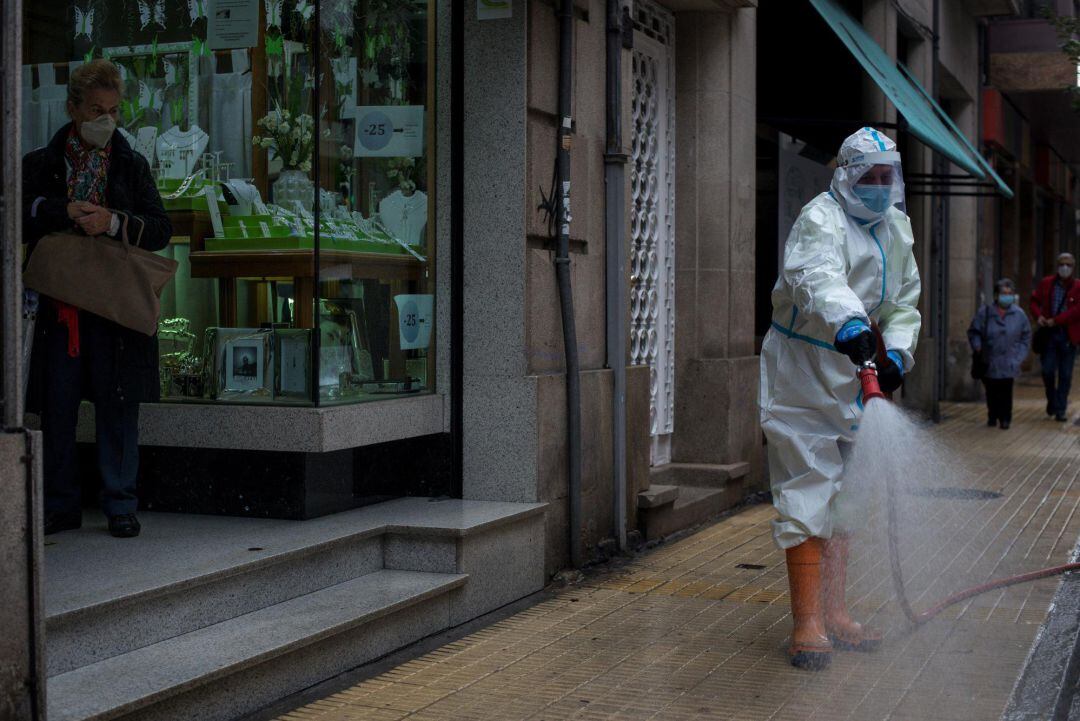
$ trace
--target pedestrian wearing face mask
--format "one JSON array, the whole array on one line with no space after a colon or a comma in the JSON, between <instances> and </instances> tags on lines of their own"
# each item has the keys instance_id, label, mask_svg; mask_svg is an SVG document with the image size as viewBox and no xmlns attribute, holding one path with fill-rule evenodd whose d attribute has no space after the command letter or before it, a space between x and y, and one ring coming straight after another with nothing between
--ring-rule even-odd
<instances>
[{"instance_id":1,"label":"pedestrian wearing face mask","mask_svg":"<svg viewBox=\"0 0 1080 721\"><path fill-rule=\"evenodd\" d=\"M1073 278L1076 261L1072 254L1065 252L1057 257L1057 272L1041 280L1031 297L1030 310L1040 329L1036 341L1036 350L1041 356L1041 369L1047 398L1046 413L1060 422L1067 420L1067 406L1077 346L1080 342L1080 284Z\"/></svg>"},{"instance_id":2,"label":"pedestrian wearing face mask","mask_svg":"<svg viewBox=\"0 0 1080 721\"><path fill-rule=\"evenodd\" d=\"M101 501L111 535L122 537L138 536L136 481L138 466L138 412L140 402L157 401L159 393L157 340L51 298L41 298L32 354L30 404L40 412L44 444L45 534L81 527L82 521L75 438L79 407L83 398L95 403L96 461L103 483ZM79 66L71 74L68 85L67 111L72 121L59 130L46 147L28 153L23 160L23 236L32 254L37 240L51 233L72 231L120 239L121 215L128 215L130 227L140 227L139 246L152 252L167 247L172 230L146 159L134 152L116 128L123 85L117 66L101 58Z\"/></svg>"},{"instance_id":3,"label":"pedestrian wearing face mask","mask_svg":"<svg viewBox=\"0 0 1080 721\"><path fill-rule=\"evenodd\" d=\"M1016 304L1017 298L1013 282L1007 278L1002 278L995 283L993 303L987 304L977 311L968 330L968 337L971 348L981 361L982 379L985 388L988 413L987 425L992 427L998 424L1003 431L1010 427L1012 416L1014 379L1019 375L1021 365L1029 352L1031 337L1030 323L1026 315Z\"/></svg>"}]
</instances>

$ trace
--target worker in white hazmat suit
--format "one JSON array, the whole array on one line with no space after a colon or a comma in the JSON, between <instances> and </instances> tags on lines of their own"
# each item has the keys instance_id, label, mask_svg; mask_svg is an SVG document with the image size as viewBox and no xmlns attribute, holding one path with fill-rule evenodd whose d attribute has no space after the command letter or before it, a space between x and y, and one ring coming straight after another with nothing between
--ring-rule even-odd
<instances>
[{"instance_id":1,"label":"worker in white hazmat suit","mask_svg":"<svg viewBox=\"0 0 1080 721\"><path fill-rule=\"evenodd\" d=\"M894 142L879 131L864 127L842 142L830 190L817 196L802 209L786 241L782 270L772 293L773 317L761 351L760 416L766 438L773 499L780 518L774 522L774 540L786 551L794 628L789 654L794 666L817 669L828 665L833 647L872 651L880 645L881 634L852 620L847 611L844 594L848 539L864 512L851 488L845 489L845 461L854 442L862 410L861 387L856 374L857 366L867 360L876 361L882 391L896 391L911 368L922 318L916 309L921 285L913 251L911 223L903 210L904 194L900 157ZM879 358L873 324L879 329L887 354Z\"/></svg>"}]
</instances>

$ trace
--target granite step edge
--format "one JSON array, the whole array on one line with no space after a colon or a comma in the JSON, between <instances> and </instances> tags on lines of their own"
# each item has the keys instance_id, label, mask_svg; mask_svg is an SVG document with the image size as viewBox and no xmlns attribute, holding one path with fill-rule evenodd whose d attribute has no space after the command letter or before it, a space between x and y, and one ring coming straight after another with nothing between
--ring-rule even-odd
<instances>
[{"instance_id":1,"label":"granite step edge","mask_svg":"<svg viewBox=\"0 0 1080 721\"><path fill-rule=\"evenodd\" d=\"M469 575L388 570L373 573L116 656L49 678L47 688L49 721L105 721L141 710L171 697L392 614L400 610L461 587ZM147 678L148 669L159 676Z\"/></svg>"},{"instance_id":2,"label":"granite step edge","mask_svg":"<svg viewBox=\"0 0 1080 721\"><path fill-rule=\"evenodd\" d=\"M92 614L121 609L127 606L185 591L238 575L255 572L310 555L330 550L333 546L366 538L391 534L406 537L439 537L462 538L473 536L545 513L548 503L502 504L519 507L501 514L497 517L468 526L434 525L420 525L392 521L362 529L341 532L318 542L282 551L228 567L195 575L113 598L48 614L46 621L70 622L85 614Z\"/></svg>"}]
</instances>

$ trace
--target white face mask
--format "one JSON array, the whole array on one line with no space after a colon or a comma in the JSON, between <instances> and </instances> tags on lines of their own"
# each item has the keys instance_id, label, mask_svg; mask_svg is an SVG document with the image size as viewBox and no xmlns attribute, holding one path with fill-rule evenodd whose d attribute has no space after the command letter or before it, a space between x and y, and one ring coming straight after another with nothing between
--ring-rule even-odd
<instances>
[{"instance_id":1,"label":"white face mask","mask_svg":"<svg viewBox=\"0 0 1080 721\"><path fill-rule=\"evenodd\" d=\"M79 127L79 133L83 140L92 146L98 148L103 148L109 143L116 128L116 122L109 114L104 114L95 119L82 122Z\"/></svg>"},{"instance_id":2,"label":"white face mask","mask_svg":"<svg viewBox=\"0 0 1080 721\"><path fill-rule=\"evenodd\" d=\"M1065 279L1069 278L1072 274L1073 270L1073 266L1067 265L1059 265L1058 269L1058 273L1061 278Z\"/></svg>"}]
</instances>

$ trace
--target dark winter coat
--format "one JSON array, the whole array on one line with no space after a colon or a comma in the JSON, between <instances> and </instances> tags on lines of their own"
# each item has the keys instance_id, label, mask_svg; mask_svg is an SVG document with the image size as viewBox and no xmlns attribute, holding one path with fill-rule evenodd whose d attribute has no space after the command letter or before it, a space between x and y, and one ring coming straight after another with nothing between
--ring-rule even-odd
<instances>
[{"instance_id":1,"label":"dark winter coat","mask_svg":"<svg viewBox=\"0 0 1080 721\"><path fill-rule=\"evenodd\" d=\"M971 347L976 352L982 351L989 366L985 377L991 379L1016 378L1020 373L1022 363L1029 353L1032 333L1030 321L1025 313L1015 304L1009 306L1004 315L1000 314L994 304L988 304L979 309L972 321L967 333Z\"/></svg>"},{"instance_id":2,"label":"dark winter coat","mask_svg":"<svg viewBox=\"0 0 1080 721\"><path fill-rule=\"evenodd\" d=\"M85 369L83 393L87 399L97 402L151 402L159 399L158 353L157 338L118 325L86 311L80 311L80 355ZM24 240L32 252L37 240L50 233L71 230L74 226L67 213L67 167L64 150L71 127L69 123L59 130L47 146L30 152L23 159L22 173L23 185L22 211ZM134 151L119 132L114 132L111 142L111 153L106 190L107 203L110 208L140 218L145 224L139 246L157 252L168 245L173 230L146 159ZM42 370L43 339L49 334L68 331L58 324L55 308L50 300L42 298L35 335L31 371L30 407L37 407L41 384L49 383ZM133 229L139 224L130 222Z\"/></svg>"}]
</instances>

